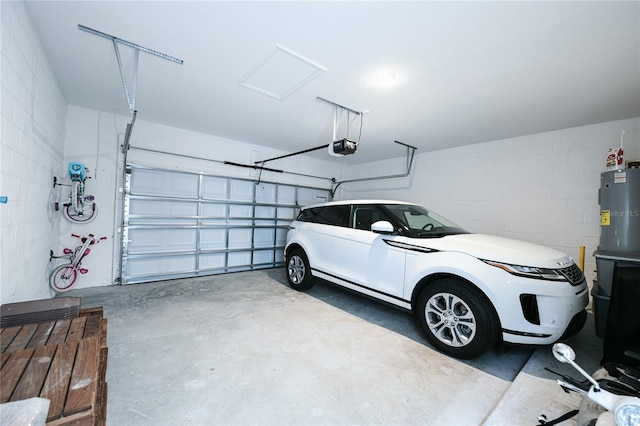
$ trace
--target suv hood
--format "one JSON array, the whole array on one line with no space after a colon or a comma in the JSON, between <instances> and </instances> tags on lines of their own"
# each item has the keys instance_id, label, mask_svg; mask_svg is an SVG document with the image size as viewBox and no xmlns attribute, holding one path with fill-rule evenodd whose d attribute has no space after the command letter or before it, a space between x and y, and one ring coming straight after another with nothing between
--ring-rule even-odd
<instances>
[{"instance_id":1,"label":"suv hood","mask_svg":"<svg viewBox=\"0 0 640 426\"><path fill-rule=\"evenodd\" d=\"M549 268L554 269L566 267L572 263L572 259L561 251L536 244L502 237L482 234L457 234L435 239L412 239L411 243L436 250L461 252L483 260L489 260L516 265Z\"/></svg>"}]
</instances>

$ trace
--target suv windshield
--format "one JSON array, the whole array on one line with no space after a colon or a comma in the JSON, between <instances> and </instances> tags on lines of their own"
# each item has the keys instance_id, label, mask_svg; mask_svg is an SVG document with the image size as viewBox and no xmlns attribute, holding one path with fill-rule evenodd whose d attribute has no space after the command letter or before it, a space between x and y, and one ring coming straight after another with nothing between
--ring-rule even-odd
<instances>
[{"instance_id":1,"label":"suv windshield","mask_svg":"<svg viewBox=\"0 0 640 426\"><path fill-rule=\"evenodd\" d=\"M415 205L388 204L383 206L389 213L405 230L412 237L434 238L457 234L467 234L469 232L447 219L432 211L429 211L422 207Z\"/></svg>"}]
</instances>

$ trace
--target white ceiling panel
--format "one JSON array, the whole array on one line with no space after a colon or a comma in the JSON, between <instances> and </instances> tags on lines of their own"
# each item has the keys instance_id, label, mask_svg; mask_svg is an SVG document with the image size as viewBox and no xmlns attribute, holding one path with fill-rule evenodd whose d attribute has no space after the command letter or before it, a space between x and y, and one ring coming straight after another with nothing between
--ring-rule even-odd
<instances>
[{"instance_id":1,"label":"white ceiling panel","mask_svg":"<svg viewBox=\"0 0 640 426\"><path fill-rule=\"evenodd\" d=\"M183 66L149 54L140 53L136 94L137 118L293 152L331 142L333 107L316 99L321 97L359 111L366 110L358 154L334 160L352 164L405 155L404 148L392 142L398 140L417 147L422 152L576 126L640 116L640 3L636 1L541 2L306 1L27 1L27 7L68 103L127 115L129 110L111 41L79 30L80 24L184 60ZM282 46L311 62L286 54L272 68L268 54L282 52L275 46ZM122 59L131 71L132 50L121 48ZM264 91L249 90L241 85L243 81ZM319 64L317 75L307 64ZM329 158L326 151L312 154ZM254 69L268 73L247 74Z\"/></svg>"}]
</instances>

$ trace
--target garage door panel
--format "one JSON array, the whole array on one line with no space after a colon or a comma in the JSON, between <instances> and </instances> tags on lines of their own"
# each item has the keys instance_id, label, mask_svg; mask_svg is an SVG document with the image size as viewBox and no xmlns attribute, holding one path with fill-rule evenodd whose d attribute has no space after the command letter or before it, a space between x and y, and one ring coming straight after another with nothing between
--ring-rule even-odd
<instances>
[{"instance_id":1,"label":"garage door panel","mask_svg":"<svg viewBox=\"0 0 640 426\"><path fill-rule=\"evenodd\" d=\"M174 252L185 251L194 251L197 229L178 229L156 228L131 228L129 233L130 239L128 246L128 251L130 254Z\"/></svg>"},{"instance_id":2,"label":"garage door panel","mask_svg":"<svg viewBox=\"0 0 640 426\"><path fill-rule=\"evenodd\" d=\"M254 236L253 241L254 247L258 248L273 247L275 238L275 230L272 228L256 228L254 231Z\"/></svg>"},{"instance_id":3,"label":"garage door panel","mask_svg":"<svg viewBox=\"0 0 640 426\"><path fill-rule=\"evenodd\" d=\"M286 243L286 238L288 229L283 228L280 228L276 229L276 246L284 246Z\"/></svg>"},{"instance_id":4,"label":"garage door panel","mask_svg":"<svg viewBox=\"0 0 640 426\"><path fill-rule=\"evenodd\" d=\"M277 195L277 203L280 204L291 205L295 205L297 200L297 188L293 186L283 185L279 185Z\"/></svg>"},{"instance_id":5,"label":"garage door panel","mask_svg":"<svg viewBox=\"0 0 640 426\"><path fill-rule=\"evenodd\" d=\"M130 192L135 195L156 195L166 197L193 198L197 197L198 183L198 175L179 173L167 174L166 172L159 170L137 169L135 174L132 174L131 181L131 188L135 188L135 192Z\"/></svg>"},{"instance_id":6,"label":"garage door panel","mask_svg":"<svg viewBox=\"0 0 640 426\"><path fill-rule=\"evenodd\" d=\"M215 228L213 229L203 229L199 232L201 232L200 245L201 250L224 250L227 246L227 234L228 230L225 228Z\"/></svg>"},{"instance_id":7,"label":"garage door panel","mask_svg":"<svg viewBox=\"0 0 640 426\"><path fill-rule=\"evenodd\" d=\"M288 221L292 221L295 219L296 209L292 208L284 207L278 207L277 210L277 218L280 219L284 219Z\"/></svg>"},{"instance_id":8,"label":"garage door panel","mask_svg":"<svg viewBox=\"0 0 640 426\"><path fill-rule=\"evenodd\" d=\"M253 218L253 205L241 205L233 204L229 206L229 217L232 218L249 218L249 219Z\"/></svg>"},{"instance_id":9,"label":"garage door panel","mask_svg":"<svg viewBox=\"0 0 640 426\"><path fill-rule=\"evenodd\" d=\"M229 216L226 204L220 204L202 203L200 207L200 218L202 225L222 225L226 224Z\"/></svg>"},{"instance_id":10,"label":"garage door panel","mask_svg":"<svg viewBox=\"0 0 640 426\"><path fill-rule=\"evenodd\" d=\"M208 271L217 270L224 270L226 263L226 253L207 253L209 254L204 254L199 257L200 263L200 270L210 270Z\"/></svg>"},{"instance_id":11,"label":"garage door panel","mask_svg":"<svg viewBox=\"0 0 640 426\"><path fill-rule=\"evenodd\" d=\"M277 185L265 183L261 183L261 184L257 186L255 199L257 202L274 203L278 200L276 199L277 189Z\"/></svg>"},{"instance_id":12,"label":"garage door panel","mask_svg":"<svg viewBox=\"0 0 640 426\"><path fill-rule=\"evenodd\" d=\"M255 221L254 222L256 227L265 227L272 228L273 230L274 224L274 220L267 220L255 219Z\"/></svg>"},{"instance_id":13,"label":"garage door panel","mask_svg":"<svg viewBox=\"0 0 640 426\"><path fill-rule=\"evenodd\" d=\"M216 200L228 200L228 185L229 179L221 177L204 176L202 180L202 184L201 195L203 199Z\"/></svg>"},{"instance_id":14,"label":"garage door panel","mask_svg":"<svg viewBox=\"0 0 640 426\"><path fill-rule=\"evenodd\" d=\"M228 247L231 249L246 249L251 247L252 235L252 228L240 228L238 229L229 229Z\"/></svg>"},{"instance_id":15,"label":"garage door panel","mask_svg":"<svg viewBox=\"0 0 640 426\"><path fill-rule=\"evenodd\" d=\"M255 209L255 218L260 218L275 219L276 215L276 208L272 206L256 206Z\"/></svg>"},{"instance_id":16,"label":"garage door panel","mask_svg":"<svg viewBox=\"0 0 640 426\"><path fill-rule=\"evenodd\" d=\"M311 188L298 188L298 199L297 201L299 206L305 206L325 202L329 200L329 196L328 191L324 191Z\"/></svg>"},{"instance_id":17,"label":"garage door panel","mask_svg":"<svg viewBox=\"0 0 640 426\"><path fill-rule=\"evenodd\" d=\"M330 190L263 181L259 185L253 180L128 165L125 194L122 241L122 283L146 282L172 278L214 274L280 266L284 264L283 252L288 226L298 213L299 207L328 199Z\"/></svg>"},{"instance_id":18,"label":"garage door panel","mask_svg":"<svg viewBox=\"0 0 640 426\"><path fill-rule=\"evenodd\" d=\"M251 265L251 251L244 251L242 252L232 252L228 254L228 265L230 268L237 267L246 267Z\"/></svg>"},{"instance_id":19,"label":"garage door panel","mask_svg":"<svg viewBox=\"0 0 640 426\"><path fill-rule=\"evenodd\" d=\"M132 198L129 203L130 221L131 224L139 223L156 223L170 219L178 222L182 224L191 223L195 223L195 218L198 214L198 205L194 202L166 200L167 201L139 199Z\"/></svg>"},{"instance_id":20,"label":"garage door panel","mask_svg":"<svg viewBox=\"0 0 640 426\"><path fill-rule=\"evenodd\" d=\"M254 252L253 263L255 265L263 265L272 264L274 261L274 250L258 250Z\"/></svg>"},{"instance_id":21,"label":"garage door panel","mask_svg":"<svg viewBox=\"0 0 640 426\"><path fill-rule=\"evenodd\" d=\"M227 206L224 204L219 204L203 203L201 206L201 215L205 218L221 218L226 219L227 215Z\"/></svg>"},{"instance_id":22,"label":"garage door panel","mask_svg":"<svg viewBox=\"0 0 640 426\"><path fill-rule=\"evenodd\" d=\"M134 258L128 259L128 276L131 278L145 277L147 276L151 277L166 274L183 274L195 270L195 265L196 259L194 255L186 255L182 256L158 256L150 258Z\"/></svg>"},{"instance_id":23,"label":"garage door panel","mask_svg":"<svg viewBox=\"0 0 640 426\"><path fill-rule=\"evenodd\" d=\"M230 183L230 189L229 200L234 201L245 201L249 202L253 201L254 197L254 192L255 184L251 181L232 180Z\"/></svg>"},{"instance_id":24,"label":"garage door panel","mask_svg":"<svg viewBox=\"0 0 640 426\"><path fill-rule=\"evenodd\" d=\"M159 228L167 226L197 226L197 219L193 218L186 218L166 216L162 217L140 217L132 216L129 222L130 227L141 226L148 226L152 227Z\"/></svg>"}]
</instances>

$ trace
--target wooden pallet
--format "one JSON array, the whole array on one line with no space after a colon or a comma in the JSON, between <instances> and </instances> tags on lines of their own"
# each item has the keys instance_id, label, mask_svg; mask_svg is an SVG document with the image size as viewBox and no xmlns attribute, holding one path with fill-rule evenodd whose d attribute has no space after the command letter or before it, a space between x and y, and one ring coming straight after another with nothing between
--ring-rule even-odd
<instances>
[{"instance_id":1,"label":"wooden pallet","mask_svg":"<svg viewBox=\"0 0 640 426\"><path fill-rule=\"evenodd\" d=\"M107 395L106 372L108 350L106 341L107 327L107 320L103 318L102 308L81 309L80 317L12 327L1 328L0 343L2 348L0 374L0 403L22 400L33 397L41 397L51 400L46 423L53 426L62 425L104 425L106 421L106 405Z\"/></svg>"}]
</instances>

